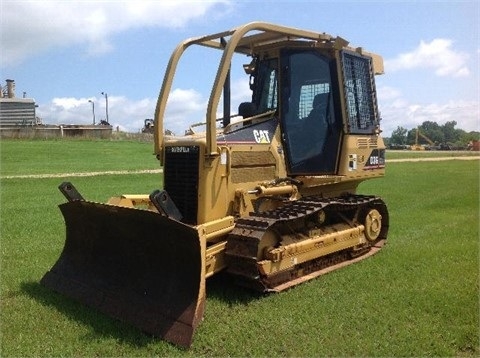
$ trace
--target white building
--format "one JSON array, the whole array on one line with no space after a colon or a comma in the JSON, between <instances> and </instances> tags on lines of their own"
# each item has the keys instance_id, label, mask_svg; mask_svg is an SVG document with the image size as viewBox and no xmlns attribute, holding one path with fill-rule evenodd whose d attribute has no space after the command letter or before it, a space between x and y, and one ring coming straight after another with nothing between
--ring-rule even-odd
<instances>
[{"instance_id":1,"label":"white building","mask_svg":"<svg viewBox=\"0 0 480 358\"><path fill-rule=\"evenodd\" d=\"M0 128L9 128L21 126L33 126L40 123L36 116L36 107L34 99L28 98L19 98L15 97L15 84L13 80L6 80L7 84L5 87L0 87Z\"/></svg>"}]
</instances>

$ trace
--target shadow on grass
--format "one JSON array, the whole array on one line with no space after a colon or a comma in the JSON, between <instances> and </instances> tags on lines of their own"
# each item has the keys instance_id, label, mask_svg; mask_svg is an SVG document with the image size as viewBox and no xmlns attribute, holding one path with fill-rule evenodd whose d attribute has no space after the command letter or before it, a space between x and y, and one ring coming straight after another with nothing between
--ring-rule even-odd
<instances>
[{"instance_id":1,"label":"shadow on grass","mask_svg":"<svg viewBox=\"0 0 480 358\"><path fill-rule=\"evenodd\" d=\"M252 290L235 284L234 279L228 274L224 272L221 272L206 280L206 289L207 303L209 297L215 298L225 303L230 307L238 305L244 305L256 300L260 299L268 294Z\"/></svg>"},{"instance_id":2,"label":"shadow on grass","mask_svg":"<svg viewBox=\"0 0 480 358\"><path fill-rule=\"evenodd\" d=\"M101 313L94 309L72 299L50 290L37 282L23 282L21 285L21 291L46 307L53 308L73 321L78 322L86 326L91 328L91 333L86 335L83 339L88 340L94 339L96 335L108 338L112 338L136 348L141 348L153 343L158 344L161 342L171 349L183 351L183 349L158 338L150 336L130 325ZM209 297L223 302L230 307L241 305L245 305L252 301L260 299L266 295L237 285L236 285L228 274L222 272L208 279L206 285L207 305Z\"/></svg>"},{"instance_id":3,"label":"shadow on grass","mask_svg":"<svg viewBox=\"0 0 480 358\"><path fill-rule=\"evenodd\" d=\"M25 293L43 305L48 307L54 308L68 318L74 321L79 322L92 329L92 333L85 336L84 339L91 340L96 335L115 339L122 343L130 345L136 348L141 348L153 343L163 342L167 345L174 347L181 351L182 349L161 340L145 334L134 327L120 321L99 313L95 310L71 299L54 292L43 286L37 282L23 282L21 285L21 291Z\"/></svg>"}]
</instances>

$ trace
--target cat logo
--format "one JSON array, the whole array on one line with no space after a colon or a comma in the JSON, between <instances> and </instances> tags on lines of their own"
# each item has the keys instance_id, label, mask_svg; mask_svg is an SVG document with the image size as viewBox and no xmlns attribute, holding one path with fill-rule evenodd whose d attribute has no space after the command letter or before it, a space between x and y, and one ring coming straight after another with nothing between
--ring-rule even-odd
<instances>
[{"instance_id":1,"label":"cat logo","mask_svg":"<svg viewBox=\"0 0 480 358\"><path fill-rule=\"evenodd\" d=\"M256 143L263 144L267 144L271 142L268 130L253 130L253 133Z\"/></svg>"}]
</instances>

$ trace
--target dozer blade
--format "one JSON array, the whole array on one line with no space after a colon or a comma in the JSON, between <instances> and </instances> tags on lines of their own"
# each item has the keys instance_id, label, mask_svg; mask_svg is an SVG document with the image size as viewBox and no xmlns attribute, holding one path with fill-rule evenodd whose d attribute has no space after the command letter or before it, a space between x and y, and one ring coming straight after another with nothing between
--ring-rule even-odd
<instances>
[{"instance_id":1,"label":"dozer blade","mask_svg":"<svg viewBox=\"0 0 480 358\"><path fill-rule=\"evenodd\" d=\"M195 329L203 315L205 299L205 247L200 240L197 229L151 211L116 206L85 201L71 201L60 206L66 225L66 239L63 252L51 270L45 274L41 281L44 286L99 310L108 315L129 323L148 333L184 347L190 347Z\"/></svg>"}]
</instances>

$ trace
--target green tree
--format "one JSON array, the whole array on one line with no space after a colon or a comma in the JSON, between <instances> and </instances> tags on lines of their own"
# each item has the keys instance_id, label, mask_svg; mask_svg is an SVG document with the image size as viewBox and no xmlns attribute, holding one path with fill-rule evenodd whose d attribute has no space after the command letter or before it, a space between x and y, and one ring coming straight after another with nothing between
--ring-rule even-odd
<instances>
[{"instance_id":1,"label":"green tree","mask_svg":"<svg viewBox=\"0 0 480 358\"><path fill-rule=\"evenodd\" d=\"M468 143L469 141L478 140L476 141L480 140L480 132L474 131L468 132L462 131L461 141L465 143Z\"/></svg>"},{"instance_id":2,"label":"green tree","mask_svg":"<svg viewBox=\"0 0 480 358\"><path fill-rule=\"evenodd\" d=\"M416 136L416 128L414 128L409 130L408 129L407 136L407 144L411 145L414 144L415 144Z\"/></svg>"},{"instance_id":3,"label":"green tree","mask_svg":"<svg viewBox=\"0 0 480 358\"><path fill-rule=\"evenodd\" d=\"M392 133L390 140L390 141L392 144L396 144L403 145L407 143L407 129L404 128L400 126L398 126Z\"/></svg>"},{"instance_id":4,"label":"green tree","mask_svg":"<svg viewBox=\"0 0 480 358\"><path fill-rule=\"evenodd\" d=\"M441 127L444 135L444 141L448 143L453 143L457 142L460 138L461 134L455 128L458 122L454 121L448 121Z\"/></svg>"},{"instance_id":5,"label":"green tree","mask_svg":"<svg viewBox=\"0 0 480 358\"><path fill-rule=\"evenodd\" d=\"M442 127L439 126L438 123L431 121L426 121L422 123L422 124L419 128L420 132L428 138L435 143L442 143L445 141L444 134ZM419 137L419 141L422 143L427 143L422 139L421 141Z\"/></svg>"},{"instance_id":6,"label":"green tree","mask_svg":"<svg viewBox=\"0 0 480 358\"><path fill-rule=\"evenodd\" d=\"M476 140L480 140L480 133L476 131L467 132L461 129L456 129L457 121L449 121L441 126L437 123L432 121L424 121L418 128L419 132L438 145L441 144L449 144L455 147L466 147L470 141ZM397 129L392 132L391 143L396 144L403 144L405 143L410 145L415 144L417 127L409 130L397 126ZM427 141L419 135L418 140L418 145L427 144ZM398 141L404 136L405 142Z\"/></svg>"}]
</instances>

